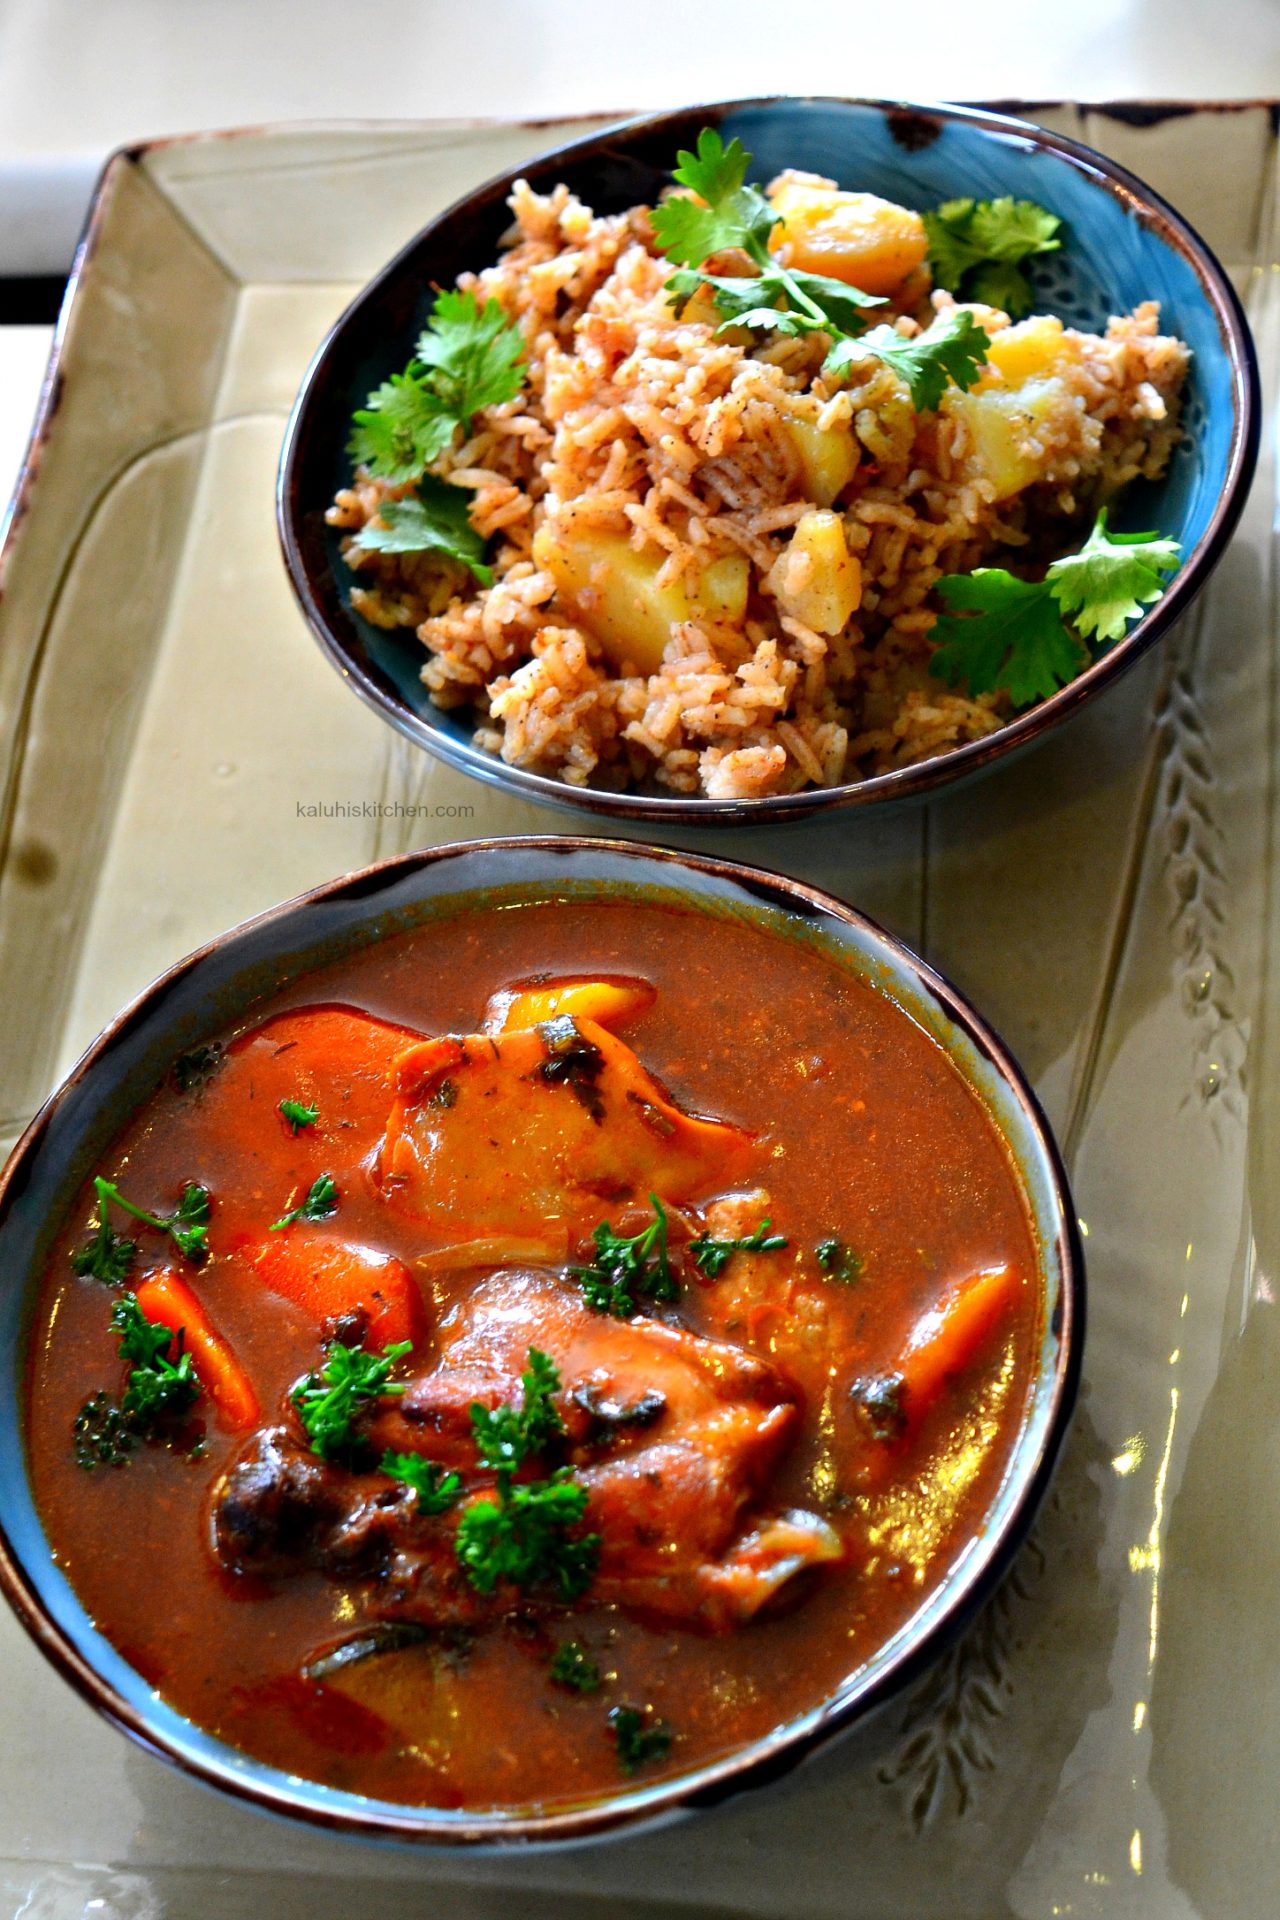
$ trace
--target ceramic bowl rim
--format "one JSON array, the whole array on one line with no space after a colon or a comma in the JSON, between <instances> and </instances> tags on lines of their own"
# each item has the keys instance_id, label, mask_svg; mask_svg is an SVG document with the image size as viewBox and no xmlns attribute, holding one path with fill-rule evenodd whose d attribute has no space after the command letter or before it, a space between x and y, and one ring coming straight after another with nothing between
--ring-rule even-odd
<instances>
[{"instance_id":1,"label":"ceramic bowl rim","mask_svg":"<svg viewBox=\"0 0 1280 1920\"><path fill-rule=\"evenodd\" d=\"M310 907L328 902L376 900L390 885L454 860L514 853L553 875L556 856L605 855L637 862L637 880L666 885L652 869L667 869L672 886L700 911L697 889L680 887L681 872L719 880L801 923L824 917L852 930L889 956L998 1077L1013 1098L1018 1142L995 1116L1015 1163L1023 1169L1038 1153L1051 1196L1056 1235L1038 1270L1042 1286L1054 1260L1062 1277L1051 1382L1042 1410L1027 1406L1020 1447L1034 1422L1042 1429L1038 1447L1010 1465L1004 1486L1017 1486L1001 1526L987 1528L961 1564L941 1612L902 1631L902 1645L875 1679L824 1697L769 1734L688 1773L557 1812L440 1817L438 1811L370 1800L368 1812L314 1802L305 1781L287 1791L254 1774L221 1768L168 1738L96 1668L50 1611L0 1521L0 1590L45 1656L91 1705L138 1744L187 1773L255 1805L338 1833L419 1843L502 1847L569 1843L654 1823L719 1802L745 1786L781 1774L865 1716L927 1666L1000 1578L1043 1497L1071 1415L1080 1374L1085 1308L1083 1251L1060 1153L1034 1093L1003 1042L950 982L876 921L821 889L763 867L634 843L567 834L464 840L391 857L333 879L233 926L178 961L155 978L104 1027L25 1129L0 1174L0 1227L27 1183L27 1172L65 1098L110 1059L113 1049L155 1013L176 981L265 931L281 934ZM607 878L594 883L607 893L626 883ZM28 1272L20 1283L29 1294L36 1277Z\"/></svg>"},{"instance_id":2,"label":"ceramic bowl rim","mask_svg":"<svg viewBox=\"0 0 1280 1920\"><path fill-rule=\"evenodd\" d=\"M986 108L824 95L765 95L691 105L627 118L532 156L467 191L423 226L353 298L326 334L309 365L287 422L277 474L276 525L292 589L321 651L354 691L400 734L461 772L551 806L662 825L753 825L801 818L830 809L910 799L949 785L1030 744L1071 717L1131 668L1185 611L1221 558L1243 510L1256 463L1260 434L1260 381L1256 353L1242 304L1212 248L1171 204L1127 168L1067 135ZM347 333L422 247L481 202L487 204L519 177L581 160L607 141L638 140L697 115L713 116L712 125L731 113L795 104L859 108L933 123L953 123L1020 140L1054 155L1117 199L1188 263L1213 314L1230 371L1233 416L1225 479L1204 531L1161 597L1121 639L1066 686L986 736L909 766L832 787L804 789L794 794L726 800L580 787L518 767L432 725L397 695L387 691L346 648L339 622L348 619L335 581L317 582L307 565L299 468L314 418L324 416L330 363Z\"/></svg>"}]
</instances>

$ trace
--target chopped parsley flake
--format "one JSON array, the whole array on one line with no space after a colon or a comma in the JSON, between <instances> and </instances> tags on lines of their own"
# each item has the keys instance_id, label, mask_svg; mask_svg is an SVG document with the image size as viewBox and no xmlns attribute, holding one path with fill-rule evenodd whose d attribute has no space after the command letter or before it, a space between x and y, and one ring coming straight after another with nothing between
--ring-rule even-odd
<instances>
[{"instance_id":1,"label":"chopped parsley flake","mask_svg":"<svg viewBox=\"0 0 1280 1920\"><path fill-rule=\"evenodd\" d=\"M641 1710L628 1706L619 1706L610 1710L608 1718L615 1740L620 1768L629 1776L643 1766L663 1759L669 1751L674 1736L666 1722L655 1718L649 1709Z\"/></svg>"},{"instance_id":2,"label":"chopped parsley flake","mask_svg":"<svg viewBox=\"0 0 1280 1920\"><path fill-rule=\"evenodd\" d=\"M306 1104L287 1098L279 1101L278 1110L295 1136L303 1129L313 1125L319 1120L319 1109L317 1105Z\"/></svg>"},{"instance_id":3,"label":"chopped parsley flake","mask_svg":"<svg viewBox=\"0 0 1280 1920\"><path fill-rule=\"evenodd\" d=\"M411 1487L417 1497L416 1504L419 1512L426 1515L438 1515L448 1510L457 1503L464 1487L460 1475L416 1454L399 1453L388 1450L382 1457L379 1468L384 1474Z\"/></svg>"},{"instance_id":4,"label":"chopped parsley flake","mask_svg":"<svg viewBox=\"0 0 1280 1920\"><path fill-rule=\"evenodd\" d=\"M338 1208L340 1197L339 1191L331 1175L323 1173L315 1180L303 1201L271 1224L269 1231L278 1231L297 1221L312 1222L324 1219L332 1215Z\"/></svg>"},{"instance_id":5,"label":"chopped parsley flake","mask_svg":"<svg viewBox=\"0 0 1280 1920\"><path fill-rule=\"evenodd\" d=\"M289 1395L297 1410L313 1452L325 1459L339 1458L352 1451L354 1422L362 1408L381 1398L404 1394L405 1384L389 1380L392 1365L412 1350L411 1341L392 1342L380 1354L335 1340L328 1348L325 1364L319 1371L308 1374Z\"/></svg>"},{"instance_id":6,"label":"chopped parsley flake","mask_svg":"<svg viewBox=\"0 0 1280 1920\"><path fill-rule=\"evenodd\" d=\"M785 1236L769 1233L771 1222L766 1216L751 1234L738 1238L715 1238L704 1232L689 1242L689 1252L696 1265L711 1279L719 1276L735 1252L768 1252L786 1248L789 1243Z\"/></svg>"},{"instance_id":7,"label":"chopped parsley flake","mask_svg":"<svg viewBox=\"0 0 1280 1920\"><path fill-rule=\"evenodd\" d=\"M637 1296L644 1294L656 1301L667 1302L677 1299L680 1291L669 1259L667 1215L656 1193L649 1196L655 1219L644 1230L630 1237L617 1235L607 1222L600 1222L592 1232L597 1252L591 1265L571 1267L572 1277L578 1281L592 1310L625 1319L637 1312Z\"/></svg>"},{"instance_id":8,"label":"chopped parsley flake","mask_svg":"<svg viewBox=\"0 0 1280 1920\"><path fill-rule=\"evenodd\" d=\"M550 1677L553 1682L567 1690L583 1694L594 1693L603 1686L603 1676L598 1665L590 1656L580 1642L571 1640L563 1643L557 1649L550 1664Z\"/></svg>"}]
</instances>

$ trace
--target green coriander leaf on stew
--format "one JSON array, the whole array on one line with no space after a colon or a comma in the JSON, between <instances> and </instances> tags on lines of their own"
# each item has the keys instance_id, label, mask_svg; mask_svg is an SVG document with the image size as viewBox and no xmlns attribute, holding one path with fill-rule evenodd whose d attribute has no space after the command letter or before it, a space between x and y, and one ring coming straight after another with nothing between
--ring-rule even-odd
<instances>
[{"instance_id":1,"label":"green coriander leaf on stew","mask_svg":"<svg viewBox=\"0 0 1280 1920\"><path fill-rule=\"evenodd\" d=\"M550 1665L550 1677L554 1683L568 1690L584 1694L598 1691L603 1684L603 1676L599 1667L579 1641L564 1642L557 1648Z\"/></svg>"},{"instance_id":2,"label":"green coriander leaf on stew","mask_svg":"<svg viewBox=\"0 0 1280 1920\"><path fill-rule=\"evenodd\" d=\"M651 219L660 250L678 264L696 267L713 254L729 248L743 248L758 260L766 251L769 236L779 217L759 189L743 184L751 157L736 137L726 149L718 131L704 127L698 137L696 153L680 149L672 178L699 197L677 196L654 208Z\"/></svg>"},{"instance_id":3,"label":"green coriander leaf on stew","mask_svg":"<svg viewBox=\"0 0 1280 1920\"><path fill-rule=\"evenodd\" d=\"M735 1252L768 1252L786 1248L789 1243L785 1236L769 1233L771 1222L766 1216L751 1234L737 1238L716 1238L704 1232L689 1242L689 1254L700 1270L710 1278L717 1278Z\"/></svg>"},{"instance_id":4,"label":"green coriander leaf on stew","mask_svg":"<svg viewBox=\"0 0 1280 1920\"><path fill-rule=\"evenodd\" d=\"M279 1103L278 1110L289 1126L292 1133L296 1136L301 1129L314 1125L319 1120L319 1110L317 1105L303 1103L287 1098Z\"/></svg>"},{"instance_id":5,"label":"green coriander leaf on stew","mask_svg":"<svg viewBox=\"0 0 1280 1920\"><path fill-rule=\"evenodd\" d=\"M379 477L397 484L417 477L452 445L459 422L457 418L430 386L418 361L412 361L403 373L393 374L368 396L366 408L355 411L348 450L354 461Z\"/></svg>"},{"instance_id":6,"label":"green coriander leaf on stew","mask_svg":"<svg viewBox=\"0 0 1280 1920\"><path fill-rule=\"evenodd\" d=\"M935 621L931 636L938 645L930 663L931 671L951 687L964 682L972 694L1006 691L1016 707L1026 706L1047 697L1074 678L1087 659L1081 641L1066 629L1052 591L1046 584L1024 582L1000 568L982 568L969 575L947 575L937 582L937 590L948 610Z\"/></svg>"},{"instance_id":7,"label":"green coriander leaf on stew","mask_svg":"<svg viewBox=\"0 0 1280 1920\"><path fill-rule=\"evenodd\" d=\"M389 1450L383 1456L380 1465L381 1472L411 1487L417 1497L417 1510L424 1515L438 1515L448 1510L457 1503L463 1490L463 1483L460 1475L416 1454L399 1453Z\"/></svg>"},{"instance_id":8,"label":"green coriander leaf on stew","mask_svg":"<svg viewBox=\"0 0 1280 1920\"><path fill-rule=\"evenodd\" d=\"M608 1719L614 1735L620 1767L626 1774L632 1774L644 1765L661 1760L669 1751L673 1735L667 1723L653 1717L651 1710L641 1710L628 1706L619 1706L609 1712Z\"/></svg>"},{"instance_id":9,"label":"green coriander leaf on stew","mask_svg":"<svg viewBox=\"0 0 1280 1920\"><path fill-rule=\"evenodd\" d=\"M392 1342L380 1354L337 1341L330 1344L323 1368L306 1376L289 1395L299 1415L313 1452L326 1459L339 1458L353 1446L355 1418L364 1407L380 1398L403 1394L406 1384L389 1380L393 1364L412 1350L411 1341Z\"/></svg>"},{"instance_id":10,"label":"green coriander leaf on stew","mask_svg":"<svg viewBox=\"0 0 1280 1920\"><path fill-rule=\"evenodd\" d=\"M417 342L417 359L438 396L466 431L475 412L513 400L523 387L525 375L522 363L524 340L519 325L509 319L497 300L489 297L482 308L474 293L453 290L440 293L427 326Z\"/></svg>"},{"instance_id":11,"label":"green coriander leaf on stew","mask_svg":"<svg viewBox=\"0 0 1280 1920\"><path fill-rule=\"evenodd\" d=\"M910 340L888 325L878 326L855 341L838 341L828 355L822 371L828 376L840 374L847 365L870 353L892 369L907 384L915 411L936 411L950 382L963 391L974 385L987 361L988 335L968 310L959 309L936 319L926 330Z\"/></svg>"},{"instance_id":12,"label":"green coriander leaf on stew","mask_svg":"<svg viewBox=\"0 0 1280 1920\"><path fill-rule=\"evenodd\" d=\"M332 1175L322 1173L313 1183L304 1200L270 1225L269 1231L278 1231L297 1221L312 1222L327 1218L337 1210L341 1197Z\"/></svg>"},{"instance_id":13,"label":"green coriander leaf on stew","mask_svg":"<svg viewBox=\"0 0 1280 1920\"><path fill-rule=\"evenodd\" d=\"M439 552L465 565L482 585L492 585L494 571L484 562L485 542L472 526L469 515L469 493L431 475L424 475L415 494L400 500L384 500L378 510L379 520L365 523L354 543L362 550L395 553Z\"/></svg>"},{"instance_id":14,"label":"green coriander leaf on stew","mask_svg":"<svg viewBox=\"0 0 1280 1920\"><path fill-rule=\"evenodd\" d=\"M1082 634L1103 641L1116 641L1124 635L1129 620L1139 618L1147 605L1161 597L1166 583L1161 575L1174 572L1180 564L1181 550L1178 542L1153 533L1109 534L1106 514L1103 509L1087 541L1078 553L1052 562L1045 577L1058 604Z\"/></svg>"}]
</instances>

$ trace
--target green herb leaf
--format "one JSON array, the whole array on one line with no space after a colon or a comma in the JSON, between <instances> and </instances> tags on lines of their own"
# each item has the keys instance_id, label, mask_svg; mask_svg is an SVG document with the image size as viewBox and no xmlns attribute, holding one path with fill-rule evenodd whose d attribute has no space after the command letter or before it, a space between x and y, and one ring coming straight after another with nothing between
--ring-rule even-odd
<instances>
[{"instance_id":1,"label":"green herb leaf","mask_svg":"<svg viewBox=\"0 0 1280 1920\"><path fill-rule=\"evenodd\" d=\"M1035 203L1006 196L992 201L976 201L971 198L954 199L923 215L929 246L929 261L936 284L959 296L998 306L1015 318L1030 309L1033 289L1018 263L1032 256L1060 249L1060 219Z\"/></svg>"},{"instance_id":2,"label":"green herb leaf","mask_svg":"<svg viewBox=\"0 0 1280 1920\"><path fill-rule=\"evenodd\" d=\"M875 355L906 383L916 412L937 410L949 382L964 391L974 385L987 361L988 334L967 309L958 309L936 320L918 336L907 340L891 326L878 326L857 340L839 340L828 355L822 372L832 378L841 375L849 365L868 353Z\"/></svg>"},{"instance_id":3,"label":"green herb leaf","mask_svg":"<svg viewBox=\"0 0 1280 1920\"><path fill-rule=\"evenodd\" d=\"M365 1406L381 1398L403 1394L406 1384L389 1381L393 1365L413 1349L410 1341L390 1343L380 1354L336 1341L329 1345L324 1367L309 1374L293 1389L290 1397L299 1414L313 1452L325 1459L339 1458L352 1450L354 1421Z\"/></svg>"},{"instance_id":4,"label":"green herb leaf","mask_svg":"<svg viewBox=\"0 0 1280 1920\"><path fill-rule=\"evenodd\" d=\"M269 1231L277 1231L297 1221L315 1222L329 1217L337 1210L340 1199L339 1191L331 1175L326 1173L317 1177L303 1201L270 1224Z\"/></svg>"},{"instance_id":5,"label":"green herb leaf","mask_svg":"<svg viewBox=\"0 0 1280 1920\"><path fill-rule=\"evenodd\" d=\"M710 1278L718 1278L735 1251L752 1252L766 1252L786 1248L789 1243L785 1236L768 1233L772 1222L766 1217L750 1235L738 1238L715 1238L704 1232L690 1241L689 1252L696 1265Z\"/></svg>"},{"instance_id":6,"label":"green herb leaf","mask_svg":"<svg viewBox=\"0 0 1280 1920\"><path fill-rule=\"evenodd\" d=\"M137 1443L137 1434L117 1403L105 1391L98 1391L80 1408L73 1424L74 1455L78 1466L91 1471L100 1465L123 1465Z\"/></svg>"},{"instance_id":7,"label":"green herb leaf","mask_svg":"<svg viewBox=\"0 0 1280 1920\"><path fill-rule=\"evenodd\" d=\"M597 1692L603 1684L603 1676L599 1667L579 1641L563 1642L557 1649L550 1664L550 1678L556 1684L570 1691L585 1694Z\"/></svg>"},{"instance_id":8,"label":"green herb leaf","mask_svg":"<svg viewBox=\"0 0 1280 1920\"><path fill-rule=\"evenodd\" d=\"M814 1251L818 1264L829 1277L843 1284L852 1284L860 1278L863 1268L862 1260L847 1243L835 1236L828 1236L816 1244Z\"/></svg>"},{"instance_id":9,"label":"green herb leaf","mask_svg":"<svg viewBox=\"0 0 1280 1920\"><path fill-rule=\"evenodd\" d=\"M181 1330L175 1334L168 1326L146 1320L134 1293L125 1293L112 1305L111 1325L120 1335L119 1354L131 1364L120 1409L123 1419L136 1429L150 1427L163 1418L185 1413L199 1396L201 1390Z\"/></svg>"},{"instance_id":10,"label":"green herb leaf","mask_svg":"<svg viewBox=\"0 0 1280 1920\"><path fill-rule=\"evenodd\" d=\"M380 525L370 520L358 533L355 544L363 550L396 553L440 552L468 567L476 579L486 586L493 584L493 569L484 563L485 543L469 521L469 493L429 474L422 477L415 495L399 500L384 500L379 507Z\"/></svg>"},{"instance_id":11,"label":"green herb leaf","mask_svg":"<svg viewBox=\"0 0 1280 1920\"><path fill-rule=\"evenodd\" d=\"M553 1398L560 1386L560 1374L551 1358L541 1350L531 1347L527 1356L527 1369L522 1376L523 1401L519 1408L506 1404L491 1410L474 1401L469 1409L473 1434L481 1463L496 1470L510 1472L519 1468L529 1456L542 1451L550 1441L564 1433L564 1425Z\"/></svg>"},{"instance_id":12,"label":"green herb leaf","mask_svg":"<svg viewBox=\"0 0 1280 1920\"><path fill-rule=\"evenodd\" d=\"M389 1450L382 1457L380 1469L384 1474L411 1487L415 1493L418 1512L427 1515L438 1515L448 1510L458 1502L463 1490L463 1483L460 1475L416 1454L399 1453Z\"/></svg>"},{"instance_id":13,"label":"green herb leaf","mask_svg":"<svg viewBox=\"0 0 1280 1920\"><path fill-rule=\"evenodd\" d=\"M970 575L948 575L939 580L936 588L948 611L933 624L932 637L937 644L930 670L951 687L964 681L973 695L1004 689L1016 706L1028 706L1073 680L1087 659L1080 641L1067 631L1051 588L1046 583L1027 583L999 568L980 568Z\"/></svg>"},{"instance_id":14,"label":"green herb leaf","mask_svg":"<svg viewBox=\"0 0 1280 1920\"><path fill-rule=\"evenodd\" d=\"M653 1717L650 1710L639 1710L629 1706L618 1706L609 1711L608 1719L614 1735L619 1763L624 1773L633 1774L644 1765L663 1759L669 1751L673 1736L668 1723Z\"/></svg>"},{"instance_id":15,"label":"green herb leaf","mask_svg":"<svg viewBox=\"0 0 1280 1920\"><path fill-rule=\"evenodd\" d=\"M1161 597L1166 583L1161 576L1178 570L1182 553L1178 542L1153 533L1109 534L1105 508L1079 553L1052 562L1045 577L1058 604L1083 635L1110 643L1123 637L1130 619L1140 618L1146 606Z\"/></svg>"},{"instance_id":16,"label":"green herb leaf","mask_svg":"<svg viewBox=\"0 0 1280 1920\"><path fill-rule=\"evenodd\" d=\"M225 1056L223 1047L216 1042L199 1045L176 1057L171 1070L174 1080L181 1091L190 1091L204 1085L222 1065Z\"/></svg>"},{"instance_id":17,"label":"green herb leaf","mask_svg":"<svg viewBox=\"0 0 1280 1920\"><path fill-rule=\"evenodd\" d=\"M517 324L508 320L497 300L489 299L482 309L474 293L442 293L418 343L416 357L369 395L366 407L355 412L348 449L354 460L379 477L398 484L420 475L451 447L459 430L467 432L475 411L513 399L523 386L523 337Z\"/></svg>"},{"instance_id":18,"label":"green herb leaf","mask_svg":"<svg viewBox=\"0 0 1280 1920\"><path fill-rule=\"evenodd\" d=\"M667 1216L656 1193L648 1195L655 1215L652 1224L631 1237L617 1235L606 1221L599 1223L592 1232L597 1254L590 1265L570 1268L571 1276L578 1281L592 1310L625 1319L637 1312L637 1296L643 1294L656 1301L672 1301L679 1297L679 1287L669 1260Z\"/></svg>"},{"instance_id":19,"label":"green herb leaf","mask_svg":"<svg viewBox=\"0 0 1280 1920\"><path fill-rule=\"evenodd\" d=\"M546 1480L514 1483L506 1470L498 1475L498 1500L478 1499L463 1509L454 1540L457 1560L478 1592L489 1594L503 1581L520 1587L549 1586L565 1602L578 1598L590 1583L599 1559L600 1537L595 1534L574 1536L571 1530L582 1522L588 1499L588 1490L563 1467Z\"/></svg>"},{"instance_id":20,"label":"green herb leaf","mask_svg":"<svg viewBox=\"0 0 1280 1920\"><path fill-rule=\"evenodd\" d=\"M91 1277L109 1286L124 1285L137 1251L137 1242L113 1232L109 1225L105 1207L100 1204L97 1230L93 1237L70 1255L71 1264L75 1272L84 1277Z\"/></svg>"},{"instance_id":21,"label":"green herb leaf","mask_svg":"<svg viewBox=\"0 0 1280 1920\"><path fill-rule=\"evenodd\" d=\"M156 1215L138 1207L123 1196L115 1184L98 1177L94 1183L98 1201L101 1241L109 1204L113 1204L134 1218L168 1235L184 1256L197 1264L207 1257L207 1230L211 1209L208 1190L196 1183L190 1183L184 1188L175 1213L169 1216ZM86 1260L86 1266L77 1266L77 1271L88 1271L88 1247L80 1251Z\"/></svg>"},{"instance_id":22,"label":"green herb leaf","mask_svg":"<svg viewBox=\"0 0 1280 1920\"><path fill-rule=\"evenodd\" d=\"M318 1106L303 1103L287 1098L279 1102L278 1110L289 1126L295 1137L301 1129L312 1126L318 1121L319 1113Z\"/></svg>"}]
</instances>

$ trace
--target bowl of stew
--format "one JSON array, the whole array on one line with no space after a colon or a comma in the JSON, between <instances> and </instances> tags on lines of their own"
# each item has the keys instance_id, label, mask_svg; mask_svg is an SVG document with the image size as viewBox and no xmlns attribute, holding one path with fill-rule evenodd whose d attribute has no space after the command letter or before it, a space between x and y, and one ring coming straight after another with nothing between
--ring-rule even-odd
<instances>
[{"instance_id":1,"label":"bowl of stew","mask_svg":"<svg viewBox=\"0 0 1280 1920\"><path fill-rule=\"evenodd\" d=\"M276 504L286 564L305 616L346 686L413 742L474 776L545 801L636 819L735 824L914 796L996 764L1080 711L1160 636L1208 577L1235 526L1255 464L1260 413L1254 347L1231 281L1202 239L1153 190L1104 156L1049 130L973 109L817 98L761 98L682 109L600 131L481 185L431 221L358 295L317 350L285 433Z\"/></svg>"},{"instance_id":2,"label":"bowl of stew","mask_svg":"<svg viewBox=\"0 0 1280 1920\"><path fill-rule=\"evenodd\" d=\"M1044 1492L1074 1400L1083 1331L1083 1264L1061 1162L1035 1099L1005 1048L950 985L872 921L815 889L749 867L607 842L549 839L469 843L406 856L340 879L220 937L160 978L99 1037L22 1137L0 1183L0 1307L9 1362L0 1399L0 1586L43 1651L102 1713L154 1752L254 1804L350 1833L443 1843L577 1840L690 1810L781 1770L869 1711L936 1654L999 1577Z\"/></svg>"}]
</instances>

